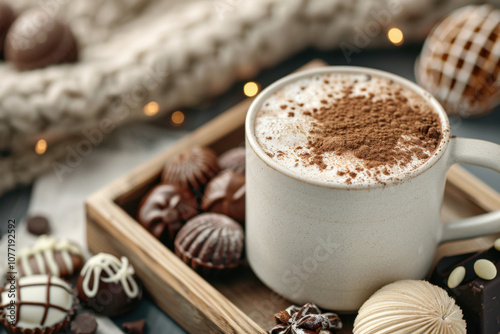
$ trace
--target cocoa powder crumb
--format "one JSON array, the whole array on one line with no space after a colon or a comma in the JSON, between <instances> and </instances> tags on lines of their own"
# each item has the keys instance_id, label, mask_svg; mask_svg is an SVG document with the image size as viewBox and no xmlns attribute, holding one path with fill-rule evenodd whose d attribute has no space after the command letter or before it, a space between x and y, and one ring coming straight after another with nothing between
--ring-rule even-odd
<instances>
[{"instance_id":1,"label":"cocoa powder crumb","mask_svg":"<svg viewBox=\"0 0 500 334\"><path fill-rule=\"evenodd\" d=\"M310 116L313 114L311 112L307 111L303 112L303 115L306 116Z\"/></svg>"},{"instance_id":2,"label":"cocoa powder crumb","mask_svg":"<svg viewBox=\"0 0 500 334\"><path fill-rule=\"evenodd\" d=\"M268 140L272 140L272 138L273 137L269 136L265 138Z\"/></svg>"},{"instance_id":3,"label":"cocoa powder crumb","mask_svg":"<svg viewBox=\"0 0 500 334\"><path fill-rule=\"evenodd\" d=\"M288 115L288 117L294 117L295 116L294 112L289 112Z\"/></svg>"},{"instance_id":4,"label":"cocoa powder crumb","mask_svg":"<svg viewBox=\"0 0 500 334\"><path fill-rule=\"evenodd\" d=\"M283 110L287 108L287 105L285 104L281 105L280 104L280 108Z\"/></svg>"},{"instance_id":5,"label":"cocoa powder crumb","mask_svg":"<svg viewBox=\"0 0 500 334\"><path fill-rule=\"evenodd\" d=\"M400 94L380 100L372 100L375 96L372 92L367 96L352 96L352 87L348 87L343 90L343 97L330 103L324 99L320 101L323 105L318 112L310 115L317 121L310 132L308 139L308 147L311 151L310 164L316 164L321 170L328 167L323 160L323 156L327 153L341 155L349 152L364 162L364 167L368 168L389 167L397 165L404 166L410 163L415 155L419 159L426 159L430 156L425 151L433 153L437 149L441 136L441 126L438 115L434 113L430 106L413 107L408 104L408 98ZM342 176L348 173L351 178L355 178L355 172L349 172L337 171L338 176ZM389 169L383 168L382 173L388 175ZM380 171L373 171L379 175Z\"/></svg>"}]
</instances>

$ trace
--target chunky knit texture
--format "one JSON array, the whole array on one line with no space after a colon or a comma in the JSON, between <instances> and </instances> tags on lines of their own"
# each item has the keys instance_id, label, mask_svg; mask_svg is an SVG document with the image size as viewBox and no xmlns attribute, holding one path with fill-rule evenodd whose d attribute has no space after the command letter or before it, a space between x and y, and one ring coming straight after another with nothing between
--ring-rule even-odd
<instances>
[{"instance_id":1,"label":"chunky knit texture","mask_svg":"<svg viewBox=\"0 0 500 334\"><path fill-rule=\"evenodd\" d=\"M66 157L68 149L80 143L78 139L84 129L99 128L104 123L116 127L126 122L143 118L142 107L151 100L158 101L162 112L197 103L204 98L221 93L236 80L251 77L263 68L273 66L294 53L307 47L327 49L340 47L352 57L367 47L387 43L386 30L393 26L401 27L407 41L423 40L434 23L455 8L471 3L484 3L484 1L458 0L358 0L354 1L334 0L51 0L16 0L11 2L18 12L34 7L40 7L49 15L58 15L70 24L80 44L80 59L78 63L53 66L44 69L19 73L8 63L0 63L0 149L11 154L0 158L0 193L18 184L31 182L36 175L49 168L53 162ZM40 137L50 142L47 152L40 157L33 152L34 144Z\"/></svg>"}]
</instances>

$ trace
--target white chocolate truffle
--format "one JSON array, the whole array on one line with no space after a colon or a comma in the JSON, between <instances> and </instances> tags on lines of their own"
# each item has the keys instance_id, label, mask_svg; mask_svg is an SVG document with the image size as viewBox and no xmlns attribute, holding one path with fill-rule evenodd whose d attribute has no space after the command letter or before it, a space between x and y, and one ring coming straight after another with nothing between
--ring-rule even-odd
<instances>
[{"instance_id":1,"label":"white chocolate truffle","mask_svg":"<svg viewBox=\"0 0 500 334\"><path fill-rule=\"evenodd\" d=\"M418 83L438 99L449 114L464 116L475 116L487 113L500 103L500 87L499 83L500 65L500 11L488 5L481 6L467 6L456 10L436 25L427 38L420 55L415 65L415 72Z\"/></svg>"},{"instance_id":2,"label":"white chocolate truffle","mask_svg":"<svg viewBox=\"0 0 500 334\"><path fill-rule=\"evenodd\" d=\"M11 324L23 329L35 329L56 326L58 331L69 320L74 311L75 298L72 286L67 282L58 277L47 275L34 275L32 276L27 276L8 282L5 287L1 290L0 297L0 306L6 314L5 319ZM11 304L15 307L9 308Z\"/></svg>"},{"instance_id":3,"label":"white chocolate truffle","mask_svg":"<svg viewBox=\"0 0 500 334\"><path fill-rule=\"evenodd\" d=\"M403 280L388 285L380 289L363 304L355 320L353 334L360 334L466 334L466 325L462 311L448 295L446 291L426 281L410 280Z\"/></svg>"}]
</instances>

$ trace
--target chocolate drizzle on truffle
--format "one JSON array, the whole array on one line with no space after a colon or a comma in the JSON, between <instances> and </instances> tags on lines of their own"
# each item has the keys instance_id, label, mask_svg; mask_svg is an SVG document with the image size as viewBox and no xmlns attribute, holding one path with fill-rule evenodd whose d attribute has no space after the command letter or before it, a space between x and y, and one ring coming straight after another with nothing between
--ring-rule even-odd
<instances>
[{"instance_id":1,"label":"chocolate drizzle on truffle","mask_svg":"<svg viewBox=\"0 0 500 334\"><path fill-rule=\"evenodd\" d=\"M54 327L54 332L56 332L64 326L69 320L74 311L75 299L72 288L68 283L57 277L48 275L36 275L18 278L15 282L16 293L13 299L9 290L11 284L0 290L0 308L4 309L10 306L14 300L15 310L15 318L14 322L8 321L5 316L1 319L6 327L15 326L24 329L39 329L47 327ZM29 312L21 312L24 306L30 306Z\"/></svg>"},{"instance_id":2,"label":"chocolate drizzle on truffle","mask_svg":"<svg viewBox=\"0 0 500 334\"><path fill-rule=\"evenodd\" d=\"M59 240L50 236L42 235L37 240L35 244L30 248L23 249L18 253L16 262L20 276L25 276L41 274L50 274L56 276L66 276L71 275L76 271L80 269L83 263L83 258L80 248L75 244L66 240Z\"/></svg>"},{"instance_id":3,"label":"chocolate drizzle on truffle","mask_svg":"<svg viewBox=\"0 0 500 334\"><path fill-rule=\"evenodd\" d=\"M83 302L93 309L98 313L110 316L116 316L128 312L136 306L141 296L141 289L134 276L135 272L133 267L129 263L127 257L122 257L121 260L112 255L104 253L99 253L88 260L82 270L77 283L78 293Z\"/></svg>"}]
</instances>

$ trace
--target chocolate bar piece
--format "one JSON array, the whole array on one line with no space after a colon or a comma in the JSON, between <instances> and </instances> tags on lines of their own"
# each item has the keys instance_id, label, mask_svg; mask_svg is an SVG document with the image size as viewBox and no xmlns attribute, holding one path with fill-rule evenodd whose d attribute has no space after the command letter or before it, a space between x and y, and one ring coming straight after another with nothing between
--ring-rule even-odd
<instances>
[{"instance_id":1,"label":"chocolate bar piece","mask_svg":"<svg viewBox=\"0 0 500 334\"><path fill-rule=\"evenodd\" d=\"M430 278L430 282L442 287L454 298L463 311L467 322L468 333L481 333L485 334L500 333L500 275L497 274L500 269L500 251L493 247L485 251L474 253L463 254L444 258L438 263Z\"/></svg>"}]
</instances>

